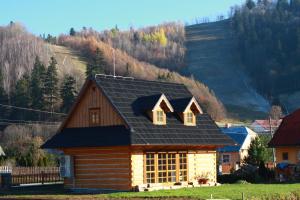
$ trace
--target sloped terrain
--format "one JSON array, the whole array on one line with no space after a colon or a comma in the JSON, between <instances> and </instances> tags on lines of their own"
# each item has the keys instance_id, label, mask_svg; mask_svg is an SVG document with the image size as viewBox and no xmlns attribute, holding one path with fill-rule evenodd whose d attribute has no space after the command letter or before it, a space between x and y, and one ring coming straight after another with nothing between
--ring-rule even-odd
<instances>
[{"instance_id":1,"label":"sloped terrain","mask_svg":"<svg viewBox=\"0 0 300 200\"><path fill-rule=\"evenodd\" d=\"M186 46L187 50L185 60L187 66L184 70L184 73L191 74L198 80L200 80L215 92L216 96L221 100L231 115L232 117L248 119L264 116L270 107L269 103L266 99L256 92L254 88L251 85L249 77L245 73L238 59L234 57L236 49L237 42L230 30L230 23L227 19L223 21L187 26L186 29ZM232 112L236 113L234 116Z\"/></svg>"},{"instance_id":2,"label":"sloped terrain","mask_svg":"<svg viewBox=\"0 0 300 200\"><path fill-rule=\"evenodd\" d=\"M47 44L48 49L50 53L50 55L55 57L57 61L57 66L60 78L62 78L66 74L72 74L76 80L77 85L76 85L78 90L80 89L85 79L85 75L86 61L79 53L79 52L66 47L62 46Z\"/></svg>"}]
</instances>

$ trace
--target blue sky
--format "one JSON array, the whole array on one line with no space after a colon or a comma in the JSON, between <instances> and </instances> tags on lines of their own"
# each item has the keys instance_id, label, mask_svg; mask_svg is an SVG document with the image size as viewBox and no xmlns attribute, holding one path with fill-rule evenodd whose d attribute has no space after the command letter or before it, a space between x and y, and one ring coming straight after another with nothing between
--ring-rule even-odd
<instances>
[{"instance_id":1,"label":"blue sky","mask_svg":"<svg viewBox=\"0 0 300 200\"><path fill-rule=\"evenodd\" d=\"M71 26L78 30L84 26L93 28L97 30L109 29L113 27L117 24L120 29L124 30L132 26L136 28L171 21L191 22L197 17L209 17L214 20L217 15L224 14L226 17L230 7L234 5L240 5L244 0L50 0L1 0L0 25L7 25L10 21L19 22L26 26L29 31L37 35L45 33L55 35L62 33L68 33Z\"/></svg>"}]
</instances>

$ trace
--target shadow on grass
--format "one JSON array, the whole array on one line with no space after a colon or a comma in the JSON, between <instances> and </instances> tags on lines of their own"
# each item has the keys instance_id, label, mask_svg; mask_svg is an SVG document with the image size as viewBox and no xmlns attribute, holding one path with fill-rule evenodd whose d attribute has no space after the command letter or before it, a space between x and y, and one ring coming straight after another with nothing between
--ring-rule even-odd
<instances>
[{"instance_id":1,"label":"shadow on grass","mask_svg":"<svg viewBox=\"0 0 300 200\"><path fill-rule=\"evenodd\" d=\"M44 185L26 186L20 186L12 187L8 189L0 189L0 196L13 195L51 195L51 194L55 195L59 195L70 194L70 191L67 190L63 188L63 184L47 184L49 185Z\"/></svg>"}]
</instances>

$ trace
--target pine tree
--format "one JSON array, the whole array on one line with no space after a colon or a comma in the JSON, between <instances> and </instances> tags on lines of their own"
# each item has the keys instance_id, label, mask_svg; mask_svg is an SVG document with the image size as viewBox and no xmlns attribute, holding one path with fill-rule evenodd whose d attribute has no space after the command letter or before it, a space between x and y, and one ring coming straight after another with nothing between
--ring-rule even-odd
<instances>
[{"instance_id":1,"label":"pine tree","mask_svg":"<svg viewBox=\"0 0 300 200\"><path fill-rule=\"evenodd\" d=\"M95 52L95 54L87 65L86 72L86 77L94 77L96 73L97 74L103 74L104 72L104 70L107 65L107 64L104 58L103 53L98 47Z\"/></svg>"},{"instance_id":2,"label":"pine tree","mask_svg":"<svg viewBox=\"0 0 300 200\"><path fill-rule=\"evenodd\" d=\"M44 109L44 98L43 100L44 94L43 95L44 91L43 89L44 87L44 82L46 71L46 69L39 59L38 55L35 60L34 66L31 75L30 88L30 92L32 100L32 108L39 109Z\"/></svg>"},{"instance_id":3,"label":"pine tree","mask_svg":"<svg viewBox=\"0 0 300 200\"><path fill-rule=\"evenodd\" d=\"M72 27L70 30L69 34L71 35L69 36L75 36L76 34L76 32L74 28Z\"/></svg>"},{"instance_id":4,"label":"pine tree","mask_svg":"<svg viewBox=\"0 0 300 200\"><path fill-rule=\"evenodd\" d=\"M260 163L266 161L268 156L268 150L266 144L265 145L259 137L257 137L251 141L250 146L248 150L248 155L244 160L245 163L250 164L255 166L259 166Z\"/></svg>"},{"instance_id":5,"label":"pine tree","mask_svg":"<svg viewBox=\"0 0 300 200\"><path fill-rule=\"evenodd\" d=\"M75 87L76 80L72 76L68 75L64 78L60 91L60 95L63 102L62 103L61 107L61 111L67 113L71 107L75 100L76 95L77 93Z\"/></svg>"},{"instance_id":6,"label":"pine tree","mask_svg":"<svg viewBox=\"0 0 300 200\"><path fill-rule=\"evenodd\" d=\"M56 65L57 63L56 59L53 57L51 57L50 63L47 70L45 78L44 87L44 99L46 108L52 112L54 111L54 106L58 99L58 77Z\"/></svg>"},{"instance_id":7,"label":"pine tree","mask_svg":"<svg viewBox=\"0 0 300 200\"><path fill-rule=\"evenodd\" d=\"M250 10L255 7L255 2L252 0L247 0L246 5L248 8Z\"/></svg>"},{"instance_id":8,"label":"pine tree","mask_svg":"<svg viewBox=\"0 0 300 200\"><path fill-rule=\"evenodd\" d=\"M13 92L12 104L18 107L27 108L29 108L31 103L30 88L30 78L28 74L24 74L17 82L16 84L14 94ZM11 116L12 119L20 119L24 120L29 119L32 115L33 114L25 110L16 109L12 111Z\"/></svg>"}]
</instances>

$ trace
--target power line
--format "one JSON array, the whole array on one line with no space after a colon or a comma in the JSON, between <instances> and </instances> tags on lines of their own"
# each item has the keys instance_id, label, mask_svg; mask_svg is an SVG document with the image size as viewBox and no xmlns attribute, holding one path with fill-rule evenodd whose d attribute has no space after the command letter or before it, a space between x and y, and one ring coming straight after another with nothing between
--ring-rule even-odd
<instances>
[{"instance_id":1,"label":"power line","mask_svg":"<svg viewBox=\"0 0 300 200\"><path fill-rule=\"evenodd\" d=\"M36 125L40 124L44 126L52 126L56 127L59 125L57 124L58 125L52 124L48 124L34 123L19 123L5 122L0 122L0 125Z\"/></svg>"},{"instance_id":2,"label":"power line","mask_svg":"<svg viewBox=\"0 0 300 200\"><path fill-rule=\"evenodd\" d=\"M4 119L0 119L0 123L1 121L4 122L2 121L7 122L14 122L18 123L19 122L24 123L28 122L29 123L43 123L54 124L58 124L62 122L58 121L52 121L54 122L48 121L43 121L27 120L20 120Z\"/></svg>"},{"instance_id":3,"label":"power line","mask_svg":"<svg viewBox=\"0 0 300 200\"><path fill-rule=\"evenodd\" d=\"M3 104L0 104L0 106L5 107L13 108L18 109L30 111L37 112L45 113L50 114L64 115L68 115L64 113L53 112L41 110L29 108L27 108L15 106Z\"/></svg>"}]
</instances>

